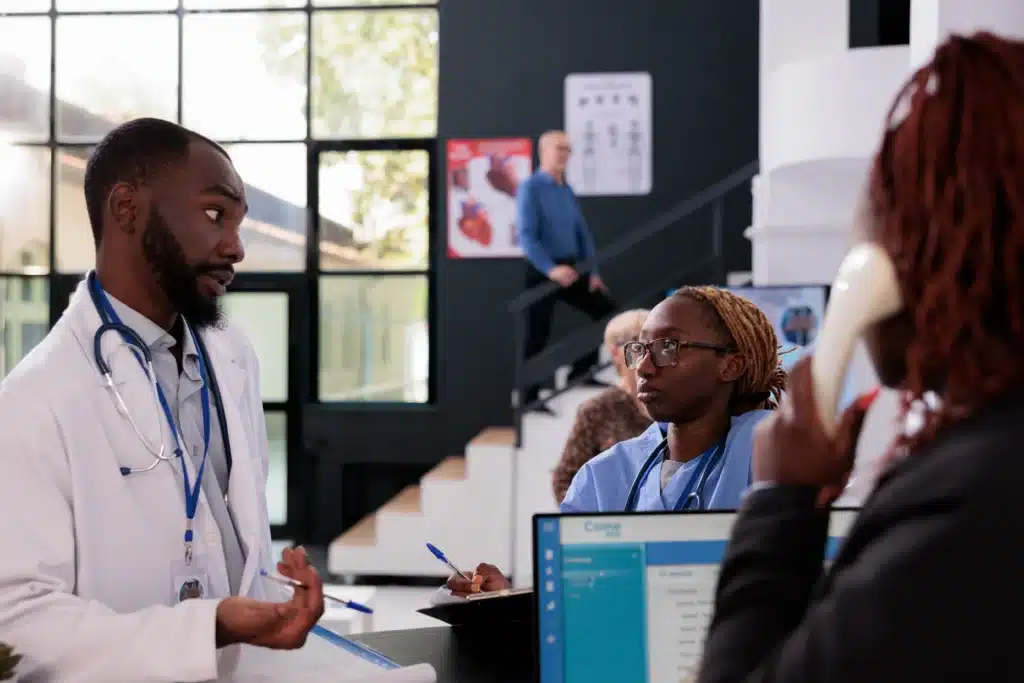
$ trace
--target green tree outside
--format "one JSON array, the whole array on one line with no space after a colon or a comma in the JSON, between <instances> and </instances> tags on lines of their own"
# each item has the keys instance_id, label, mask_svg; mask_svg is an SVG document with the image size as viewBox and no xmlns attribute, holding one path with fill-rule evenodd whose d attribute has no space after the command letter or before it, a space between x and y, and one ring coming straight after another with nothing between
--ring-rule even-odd
<instances>
[{"instance_id":1,"label":"green tree outside","mask_svg":"<svg viewBox=\"0 0 1024 683\"><path fill-rule=\"evenodd\" d=\"M355 139L411 137L432 137L436 134L438 17L435 9L388 11L384 10L317 12L313 13L312 126L313 137ZM427 266L428 162L425 153L355 152L331 155L325 162L355 166L363 180L352 192L352 219L357 236L372 233L374 238L359 240L360 259L371 265L414 268ZM268 22L260 37L270 69L283 75L295 73L305 61L304 18L296 14L292 23ZM321 186L321 194L331 192L331 187Z\"/></svg>"}]
</instances>

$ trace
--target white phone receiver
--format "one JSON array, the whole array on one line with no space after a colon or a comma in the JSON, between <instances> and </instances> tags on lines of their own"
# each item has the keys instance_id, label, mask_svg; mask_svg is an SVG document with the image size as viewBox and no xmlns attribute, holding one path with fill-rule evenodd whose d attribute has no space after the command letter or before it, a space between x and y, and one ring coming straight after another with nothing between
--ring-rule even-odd
<instances>
[{"instance_id":1,"label":"white phone receiver","mask_svg":"<svg viewBox=\"0 0 1024 683\"><path fill-rule=\"evenodd\" d=\"M856 341L868 327L897 313L904 306L893 264L886 251L870 241L855 245L845 256L832 287L821 330L815 341L811 365L813 389L820 416L827 429L835 430L839 397Z\"/></svg>"}]
</instances>

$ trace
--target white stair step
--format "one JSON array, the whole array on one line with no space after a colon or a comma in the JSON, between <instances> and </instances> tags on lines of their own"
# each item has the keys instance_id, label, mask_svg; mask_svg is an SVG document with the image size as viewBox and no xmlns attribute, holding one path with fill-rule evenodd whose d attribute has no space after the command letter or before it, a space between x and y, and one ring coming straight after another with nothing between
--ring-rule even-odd
<instances>
[{"instance_id":1,"label":"white stair step","mask_svg":"<svg viewBox=\"0 0 1024 683\"><path fill-rule=\"evenodd\" d=\"M423 477L420 484L423 515L432 522L446 522L465 513L468 508L467 493L467 470L466 459L462 456L452 456L445 459Z\"/></svg>"},{"instance_id":2,"label":"white stair step","mask_svg":"<svg viewBox=\"0 0 1024 683\"><path fill-rule=\"evenodd\" d=\"M422 540L424 535L424 516L422 510L421 492L418 486L408 486L377 511L376 520L377 544L381 543L382 539L396 538Z\"/></svg>"},{"instance_id":3,"label":"white stair step","mask_svg":"<svg viewBox=\"0 0 1024 683\"><path fill-rule=\"evenodd\" d=\"M466 457L448 457L421 479L420 486L408 486L378 510L335 540L329 548L328 568L334 574L376 574L406 576L432 576L442 579L448 575L446 568L425 549L426 542L437 544L460 568L471 569L484 560L508 569L512 563L512 518L514 431L507 428L486 429L467 446Z\"/></svg>"},{"instance_id":4,"label":"white stair step","mask_svg":"<svg viewBox=\"0 0 1024 683\"><path fill-rule=\"evenodd\" d=\"M347 635L373 631L373 615L353 610L328 600L325 603L325 611L319 622L322 626L342 635ZM377 589L373 587L363 586L324 585L324 593L334 597L356 602L374 610Z\"/></svg>"},{"instance_id":5,"label":"white stair step","mask_svg":"<svg viewBox=\"0 0 1024 683\"><path fill-rule=\"evenodd\" d=\"M397 544L393 547L387 548L376 546L345 546L334 543L329 548L328 566L331 573L337 575L374 575L436 577L442 581L447 577L444 567L428 553L422 544Z\"/></svg>"}]
</instances>

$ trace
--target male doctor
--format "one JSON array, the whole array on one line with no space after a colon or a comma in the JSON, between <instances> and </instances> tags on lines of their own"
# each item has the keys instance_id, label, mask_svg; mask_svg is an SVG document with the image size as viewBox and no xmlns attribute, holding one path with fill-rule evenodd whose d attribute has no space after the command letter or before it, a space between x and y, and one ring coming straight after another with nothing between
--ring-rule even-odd
<instances>
[{"instance_id":1,"label":"male doctor","mask_svg":"<svg viewBox=\"0 0 1024 683\"><path fill-rule=\"evenodd\" d=\"M80 284L66 311L46 338L11 372L0 392L0 639L24 656L16 672L23 680L74 682L205 681L226 673L238 658L238 643L283 649L299 648L323 612L322 584L302 550L287 550L276 570L306 585L291 596L259 574L274 570L265 497L268 450L255 353L240 331L221 320L218 303L244 254L239 227L246 213L245 189L227 154L215 144L170 122L142 118L114 129L93 152L85 174L86 203L96 244L96 271ZM129 337L149 348L158 388L151 384ZM94 341L103 321L119 323L135 333L110 328ZM114 387L105 384L97 354L110 369ZM118 391L128 412L119 409L114 390Z\"/></svg>"}]
</instances>

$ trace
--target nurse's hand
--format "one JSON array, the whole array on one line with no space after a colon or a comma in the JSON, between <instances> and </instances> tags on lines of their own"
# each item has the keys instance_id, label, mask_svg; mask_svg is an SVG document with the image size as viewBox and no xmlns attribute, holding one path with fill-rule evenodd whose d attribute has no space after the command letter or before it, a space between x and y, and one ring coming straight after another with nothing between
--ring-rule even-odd
<instances>
[{"instance_id":1,"label":"nurse's hand","mask_svg":"<svg viewBox=\"0 0 1024 683\"><path fill-rule=\"evenodd\" d=\"M796 363L789 373L787 392L780 408L757 426L754 437L753 474L755 481L786 485L810 486L820 490L819 503L823 505L832 503L842 492L853 466L857 440L870 402L858 400L842 414L834 436L829 436L820 418L814 398L811 375L811 356L806 356Z\"/></svg>"},{"instance_id":2,"label":"nurse's hand","mask_svg":"<svg viewBox=\"0 0 1024 683\"><path fill-rule=\"evenodd\" d=\"M271 603L235 596L224 599L217 606L216 640L218 648L239 642L274 649L296 649L303 645L310 630L317 624L324 611L323 584L316 571L309 563L304 549L286 548L276 569L283 575L304 583L305 588L295 588L292 599L284 603Z\"/></svg>"},{"instance_id":3,"label":"nurse's hand","mask_svg":"<svg viewBox=\"0 0 1024 683\"><path fill-rule=\"evenodd\" d=\"M464 597L474 593L489 592L511 588L510 583L496 566L485 563L480 563L471 578L457 575L453 575L446 584L453 596Z\"/></svg>"}]
</instances>

